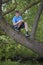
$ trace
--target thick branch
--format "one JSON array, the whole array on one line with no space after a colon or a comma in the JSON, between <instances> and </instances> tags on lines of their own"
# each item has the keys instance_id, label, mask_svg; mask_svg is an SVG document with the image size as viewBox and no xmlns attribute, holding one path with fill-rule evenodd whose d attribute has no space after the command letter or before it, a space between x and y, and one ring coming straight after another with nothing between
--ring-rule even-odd
<instances>
[{"instance_id":1,"label":"thick branch","mask_svg":"<svg viewBox=\"0 0 43 65\"><path fill-rule=\"evenodd\" d=\"M40 43L34 40L29 40L26 38L25 37L25 36L20 33L17 32L12 29L9 24L5 21L3 17L2 18L0 21L0 27L3 28L7 35L9 36L14 40L15 40L22 45L23 45L28 48L29 48L35 52L37 52L42 58L43 56L43 43Z\"/></svg>"}]
</instances>

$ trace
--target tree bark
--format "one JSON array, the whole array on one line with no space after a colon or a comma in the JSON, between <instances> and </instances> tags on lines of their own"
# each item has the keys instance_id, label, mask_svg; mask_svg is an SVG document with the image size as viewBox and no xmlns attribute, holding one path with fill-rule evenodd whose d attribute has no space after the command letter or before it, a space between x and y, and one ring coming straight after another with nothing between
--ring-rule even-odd
<instances>
[{"instance_id":1,"label":"tree bark","mask_svg":"<svg viewBox=\"0 0 43 65\"><path fill-rule=\"evenodd\" d=\"M21 45L24 45L25 47L29 48L35 52L37 52L40 55L40 57L43 57L43 43L40 43L34 40L27 39L24 35L21 34L21 33L14 31L2 16L0 11L0 26L8 36L10 36L14 40L21 44ZM0 0L0 3L2 5L1 2L2 0ZM2 8L0 7L0 9ZM1 10L0 10L1 11Z\"/></svg>"},{"instance_id":2,"label":"tree bark","mask_svg":"<svg viewBox=\"0 0 43 65\"><path fill-rule=\"evenodd\" d=\"M35 21L34 20L34 24L32 29L30 38L33 39L35 38L35 34L38 26L40 16L42 12L42 8L43 10L42 6L43 6L41 1L41 4L38 10Z\"/></svg>"},{"instance_id":3,"label":"tree bark","mask_svg":"<svg viewBox=\"0 0 43 65\"><path fill-rule=\"evenodd\" d=\"M1 12L2 1L3 0L0 0L0 10Z\"/></svg>"},{"instance_id":4,"label":"tree bark","mask_svg":"<svg viewBox=\"0 0 43 65\"><path fill-rule=\"evenodd\" d=\"M43 0L41 0L42 4L42 10L43 8Z\"/></svg>"},{"instance_id":5,"label":"tree bark","mask_svg":"<svg viewBox=\"0 0 43 65\"><path fill-rule=\"evenodd\" d=\"M0 0L0 18L1 20L2 10L2 0Z\"/></svg>"},{"instance_id":6,"label":"tree bark","mask_svg":"<svg viewBox=\"0 0 43 65\"><path fill-rule=\"evenodd\" d=\"M28 48L29 48L35 52L37 52L40 56L38 57L43 57L43 43L40 43L34 40L27 39L24 35L18 32L17 32L11 28L9 24L3 19L3 16L2 19L0 21L0 26L4 31L4 33L5 31L7 35L11 37L11 38L19 43L24 46Z\"/></svg>"}]
</instances>

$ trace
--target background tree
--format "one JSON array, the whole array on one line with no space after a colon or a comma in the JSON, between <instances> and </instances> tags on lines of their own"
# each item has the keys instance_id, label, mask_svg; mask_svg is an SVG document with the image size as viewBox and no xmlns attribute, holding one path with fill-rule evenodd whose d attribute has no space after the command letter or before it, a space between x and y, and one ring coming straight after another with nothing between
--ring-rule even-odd
<instances>
[{"instance_id":1,"label":"background tree","mask_svg":"<svg viewBox=\"0 0 43 65\"><path fill-rule=\"evenodd\" d=\"M36 17L32 30L30 38L33 39L34 39L35 35L38 25L39 19L42 12L43 6L42 0L39 8L38 11L38 12L36 16Z\"/></svg>"}]
</instances>

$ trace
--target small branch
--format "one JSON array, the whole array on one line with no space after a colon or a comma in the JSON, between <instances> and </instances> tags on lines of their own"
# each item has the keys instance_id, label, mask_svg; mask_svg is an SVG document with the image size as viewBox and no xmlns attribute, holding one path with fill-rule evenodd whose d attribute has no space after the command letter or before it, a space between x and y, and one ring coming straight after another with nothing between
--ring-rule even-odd
<instances>
[{"instance_id":1,"label":"small branch","mask_svg":"<svg viewBox=\"0 0 43 65\"><path fill-rule=\"evenodd\" d=\"M28 4L30 5L25 8L24 9L22 13L20 14L22 14L27 10L33 6L38 4L39 2L40 4L40 0L39 1L31 3L32 4Z\"/></svg>"},{"instance_id":2,"label":"small branch","mask_svg":"<svg viewBox=\"0 0 43 65\"><path fill-rule=\"evenodd\" d=\"M41 2L37 13L36 16L32 29L30 38L33 39L35 38L35 36L37 29L39 21L42 11L42 2Z\"/></svg>"},{"instance_id":3,"label":"small branch","mask_svg":"<svg viewBox=\"0 0 43 65\"><path fill-rule=\"evenodd\" d=\"M3 16L5 16L5 15L10 13L11 12L15 10L16 6L15 7L4 13Z\"/></svg>"},{"instance_id":4,"label":"small branch","mask_svg":"<svg viewBox=\"0 0 43 65\"><path fill-rule=\"evenodd\" d=\"M41 2L39 1L31 3L28 7L25 8L21 14L22 14L27 10L33 6L38 4L39 3ZM17 4L16 0L15 0L16 4L16 6L12 9L3 14L3 16L10 13L10 12L14 11L17 5Z\"/></svg>"},{"instance_id":5,"label":"small branch","mask_svg":"<svg viewBox=\"0 0 43 65\"><path fill-rule=\"evenodd\" d=\"M16 0L15 1L15 7L11 9L10 9L4 13L3 14L4 17L7 13L8 14L16 9L17 4Z\"/></svg>"},{"instance_id":6,"label":"small branch","mask_svg":"<svg viewBox=\"0 0 43 65\"><path fill-rule=\"evenodd\" d=\"M3 0L2 3L2 4L7 3L11 0Z\"/></svg>"}]
</instances>

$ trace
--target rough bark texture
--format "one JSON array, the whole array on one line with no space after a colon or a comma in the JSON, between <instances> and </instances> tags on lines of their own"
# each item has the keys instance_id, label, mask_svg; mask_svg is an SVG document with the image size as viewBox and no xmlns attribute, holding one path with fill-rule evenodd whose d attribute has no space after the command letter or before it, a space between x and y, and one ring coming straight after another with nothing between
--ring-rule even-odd
<instances>
[{"instance_id":1,"label":"rough bark texture","mask_svg":"<svg viewBox=\"0 0 43 65\"><path fill-rule=\"evenodd\" d=\"M34 39L35 35L38 25L39 20L42 10L42 6L43 6L41 1L41 4L38 10L35 21L34 22L33 28L32 29L30 38L33 39Z\"/></svg>"},{"instance_id":2,"label":"rough bark texture","mask_svg":"<svg viewBox=\"0 0 43 65\"><path fill-rule=\"evenodd\" d=\"M0 0L0 18L1 20L2 10L2 0Z\"/></svg>"},{"instance_id":3,"label":"rough bark texture","mask_svg":"<svg viewBox=\"0 0 43 65\"><path fill-rule=\"evenodd\" d=\"M27 39L25 36L18 32L14 31L6 21L2 18L0 21L0 27L4 29L3 30L7 33L6 34L12 38L12 39L16 41L22 45L23 45L28 48L29 48L35 52L36 52L41 56L39 57L43 57L43 44L38 42L34 40Z\"/></svg>"},{"instance_id":4,"label":"rough bark texture","mask_svg":"<svg viewBox=\"0 0 43 65\"><path fill-rule=\"evenodd\" d=\"M0 10L1 12L2 1L3 0L0 0Z\"/></svg>"},{"instance_id":5,"label":"rough bark texture","mask_svg":"<svg viewBox=\"0 0 43 65\"><path fill-rule=\"evenodd\" d=\"M43 0L41 0L42 4L42 10L43 8Z\"/></svg>"}]
</instances>

